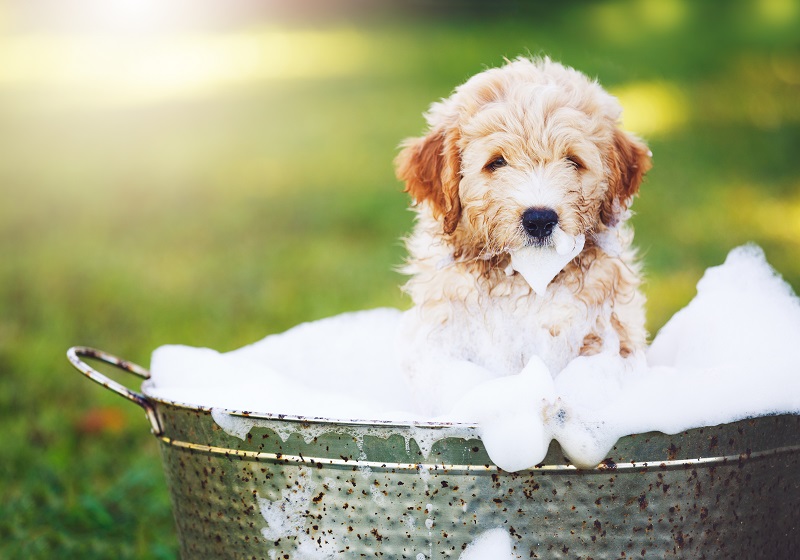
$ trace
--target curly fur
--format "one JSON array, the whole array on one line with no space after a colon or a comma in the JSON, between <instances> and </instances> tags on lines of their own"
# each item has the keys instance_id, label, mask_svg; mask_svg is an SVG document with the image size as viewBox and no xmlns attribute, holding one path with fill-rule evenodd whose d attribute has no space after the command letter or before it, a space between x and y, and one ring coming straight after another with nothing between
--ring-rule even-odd
<instances>
[{"instance_id":1,"label":"curly fur","mask_svg":"<svg viewBox=\"0 0 800 560\"><path fill-rule=\"evenodd\" d=\"M534 355L542 358L555 376L574 357L593 354L609 348L627 358L645 348L644 298L639 289L641 272L631 245L632 233L626 223L627 209L650 165L650 153L642 141L618 128L621 109L616 99L581 73L546 59L518 59L478 74L456 89L452 96L432 105L426 116L430 128L425 136L406 140L396 161L397 173L414 201L416 225L406 243L409 256L404 271L412 277L405 287L415 306L404 315L400 341L402 363L413 387L422 393L432 376L453 389L481 379L519 373ZM510 252L533 243L521 224L521 214L530 207L547 207L557 211L560 226L568 235L586 234L585 249L557 275L543 295L536 295L521 276L510 271ZM418 395L424 413L440 412L432 403L440 400ZM502 156L506 164L494 170L489 163Z\"/></svg>"}]
</instances>

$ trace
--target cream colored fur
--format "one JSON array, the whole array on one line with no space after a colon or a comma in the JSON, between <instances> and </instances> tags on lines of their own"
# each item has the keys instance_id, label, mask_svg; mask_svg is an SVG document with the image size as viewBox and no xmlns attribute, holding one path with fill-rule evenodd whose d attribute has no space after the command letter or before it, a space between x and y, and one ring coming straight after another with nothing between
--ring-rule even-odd
<instances>
[{"instance_id":1,"label":"cream colored fur","mask_svg":"<svg viewBox=\"0 0 800 560\"><path fill-rule=\"evenodd\" d=\"M407 242L409 258L404 271L412 276L405 288L415 304L403 317L399 344L402 364L424 414L442 413L473 383L494 377L519 373L537 355L555 375L573 358L610 349L625 358L642 352L646 339L639 267L630 244L633 233L625 223L629 204L651 162L646 145L618 127L621 109L616 99L579 72L546 59L536 60L522 58L478 74L456 89L451 97L433 105L426 116L430 129L424 137L407 140L396 162L398 173L415 202L416 225ZM510 270L510 252L535 243L522 227L521 214L530 207L547 207L557 211L560 228L570 235L586 234L585 249L558 274L542 296L536 295L522 277ZM440 387L447 395L427 395L428 387ZM506 164L493 169L490 163L502 156Z\"/></svg>"}]
</instances>

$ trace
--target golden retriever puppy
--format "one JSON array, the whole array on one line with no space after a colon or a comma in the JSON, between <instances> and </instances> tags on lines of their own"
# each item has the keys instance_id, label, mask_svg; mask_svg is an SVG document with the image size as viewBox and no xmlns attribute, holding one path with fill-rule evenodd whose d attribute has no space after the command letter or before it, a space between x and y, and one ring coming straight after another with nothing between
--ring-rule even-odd
<instances>
[{"instance_id":1,"label":"golden retriever puppy","mask_svg":"<svg viewBox=\"0 0 800 560\"><path fill-rule=\"evenodd\" d=\"M404 288L415 304L402 318L399 343L401 364L424 414L440 414L474 383L495 377L519 373L530 363L545 364L554 377L575 357L613 350L623 359L640 354L646 345L644 298L639 290L640 270L631 247L632 231L626 224L628 207L650 165L650 152L643 142L619 128L621 108L616 99L580 72L549 60L520 58L472 77L448 98L432 105L426 117L430 129L425 136L406 140L396 161L397 174L413 199L416 218L414 230L406 241L409 257L403 271L412 276Z\"/></svg>"}]
</instances>

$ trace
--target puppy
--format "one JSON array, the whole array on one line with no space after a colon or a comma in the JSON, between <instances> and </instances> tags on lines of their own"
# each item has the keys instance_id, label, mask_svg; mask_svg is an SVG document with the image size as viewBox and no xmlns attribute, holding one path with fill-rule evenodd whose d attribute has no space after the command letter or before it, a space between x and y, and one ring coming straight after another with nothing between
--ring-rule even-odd
<instances>
[{"instance_id":1,"label":"puppy","mask_svg":"<svg viewBox=\"0 0 800 560\"><path fill-rule=\"evenodd\" d=\"M641 353L646 344L644 298L639 289L641 272L631 245L632 231L626 224L628 208L651 164L647 145L618 127L622 109L616 99L580 72L549 60L520 58L478 74L456 89L452 96L432 105L426 117L430 129L425 136L406 140L396 160L397 175L414 201L415 226L406 243L409 256L403 271L412 277L404 287L415 305L402 317L399 344L401 364L424 414L445 412L469 386L490 378L519 373L537 356L555 377L573 358L611 351L626 359ZM551 251L561 238L582 241L575 254L542 289L535 290L514 264L515 255ZM426 394L434 387L447 395Z\"/></svg>"}]
</instances>

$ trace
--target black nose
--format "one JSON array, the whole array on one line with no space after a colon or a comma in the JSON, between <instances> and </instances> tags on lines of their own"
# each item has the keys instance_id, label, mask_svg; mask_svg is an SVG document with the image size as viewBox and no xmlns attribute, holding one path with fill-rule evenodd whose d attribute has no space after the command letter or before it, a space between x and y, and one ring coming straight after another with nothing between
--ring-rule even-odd
<instances>
[{"instance_id":1,"label":"black nose","mask_svg":"<svg viewBox=\"0 0 800 560\"><path fill-rule=\"evenodd\" d=\"M522 224L527 233L532 237L538 239L544 239L550 236L553 230L558 223L558 216L554 210L543 208L530 208L523 213L522 220Z\"/></svg>"}]
</instances>

